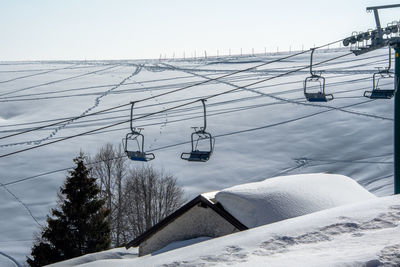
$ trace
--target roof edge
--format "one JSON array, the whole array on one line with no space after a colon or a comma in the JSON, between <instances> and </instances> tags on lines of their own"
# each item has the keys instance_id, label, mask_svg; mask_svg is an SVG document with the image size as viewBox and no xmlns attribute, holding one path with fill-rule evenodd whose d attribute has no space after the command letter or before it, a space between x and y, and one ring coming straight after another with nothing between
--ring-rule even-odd
<instances>
[{"instance_id":1,"label":"roof edge","mask_svg":"<svg viewBox=\"0 0 400 267\"><path fill-rule=\"evenodd\" d=\"M206 198L201 195L199 195L171 214L133 240L126 244L126 249L129 249L131 247L139 246L142 242L149 238L159 230L165 227L172 222L177 218L199 203L205 204L205 205L213 210L218 214L225 219L234 226L241 231L249 229L248 227L243 224L234 217L228 212L224 209L220 203L214 204Z\"/></svg>"}]
</instances>

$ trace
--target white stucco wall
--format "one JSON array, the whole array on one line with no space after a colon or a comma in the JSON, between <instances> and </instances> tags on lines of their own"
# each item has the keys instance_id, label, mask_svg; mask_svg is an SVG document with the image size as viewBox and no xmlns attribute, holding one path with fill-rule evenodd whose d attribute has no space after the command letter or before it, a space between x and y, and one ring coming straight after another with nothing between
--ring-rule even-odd
<instances>
[{"instance_id":1,"label":"white stucco wall","mask_svg":"<svg viewBox=\"0 0 400 267\"><path fill-rule=\"evenodd\" d=\"M139 256L142 256L151 253L164 247L172 242L176 241L208 236L209 237L217 237L240 231L236 227L232 225L210 208L201 207L200 205L196 205L152 236L140 244L139 249Z\"/></svg>"}]
</instances>

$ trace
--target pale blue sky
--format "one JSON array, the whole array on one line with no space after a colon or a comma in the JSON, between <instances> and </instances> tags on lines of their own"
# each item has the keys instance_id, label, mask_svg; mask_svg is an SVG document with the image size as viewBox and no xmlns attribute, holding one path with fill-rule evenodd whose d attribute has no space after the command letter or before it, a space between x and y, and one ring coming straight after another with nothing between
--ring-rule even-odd
<instances>
[{"instance_id":1,"label":"pale blue sky","mask_svg":"<svg viewBox=\"0 0 400 267\"><path fill-rule=\"evenodd\" d=\"M200 1L180 0L46 0L0 0L0 31L2 35L0 46L0 60L95 59L124 59L157 58L161 55L180 57L185 53L186 57L193 56L195 51L198 56L203 55L206 49L208 55L223 54L239 54L241 48L244 53L271 51L295 49L308 48L314 45L320 45L346 37L354 30L361 31L374 27L374 15L365 11L366 6L376 5L395 4L399 1L382 1L342 0L328 1L306 0L302 1L288 0L271 1L261 0L238 1L234 0L204 0ZM400 9L385 10L380 13L383 25L392 20L399 20Z\"/></svg>"}]
</instances>

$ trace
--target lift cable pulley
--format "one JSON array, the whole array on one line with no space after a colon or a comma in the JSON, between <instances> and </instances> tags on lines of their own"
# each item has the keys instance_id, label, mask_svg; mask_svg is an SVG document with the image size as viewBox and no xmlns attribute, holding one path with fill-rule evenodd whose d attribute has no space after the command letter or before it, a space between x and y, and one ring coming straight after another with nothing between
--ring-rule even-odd
<instances>
[{"instance_id":1,"label":"lift cable pulley","mask_svg":"<svg viewBox=\"0 0 400 267\"><path fill-rule=\"evenodd\" d=\"M209 160L213 152L214 148L215 140L210 133L206 132L207 123L206 118L206 108L205 103L206 99L201 99L202 105L203 105L204 123L203 127L191 127L195 130L191 135L191 152L185 152L181 154L181 158L188 161L199 162L205 162ZM200 149L200 146L202 146L205 148Z\"/></svg>"},{"instance_id":2,"label":"lift cable pulley","mask_svg":"<svg viewBox=\"0 0 400 267\"><path fill-rule=\"evenodd\" d=\"M125 138L123 140L123 144L125 152L128 158L135 161L142 161L146 162L154 159L155 155L152 153L146 153L144 150L144 135L140 132L144 129L143 128L139 128L133 127L133 110L135 102L131 102L130 126L130 128L131 132L127 134Z\"/></svg>"},{"instance_id":3,"label":"lift cable pulley","mask_svg":"<svg viewBox=\"0 0 400 267\"><path fill-rule=\"evenodd\" d=\"M400 4L393 4L395 5L375 6L366 8L367 12L373 12L375 17L376 29L365 32L353 32L352 36L348 37L343 40L343 45L346 46L352 45L351 51L357 56L389 45L393 42L399 42L399 32L400 24L397 20L390 23L388 23L386 27L382 28L380 20L378 11L381 9L385 9L394 8L400 7Z\"/></svg>"},{"instance_id":4,"label":"lift cable pulley","mask_svg":"<svg viewBox=\"0 0 400 267\"><path fill-rule=\"evenodd\" d=\"M334 98L332 94L325 94L325 79L322 75L317 75L315 71L314 73L312 69L313 61L313 56L315 49L316 48L312 48L311 50L310 65L310 72L311 76L307 77L304 82L304 94L307 100L311 102L326 102L331 100ZM317 87L317 90L313 89L312 91L312 88L314 88Z\"/></svg>"}]
</instances>

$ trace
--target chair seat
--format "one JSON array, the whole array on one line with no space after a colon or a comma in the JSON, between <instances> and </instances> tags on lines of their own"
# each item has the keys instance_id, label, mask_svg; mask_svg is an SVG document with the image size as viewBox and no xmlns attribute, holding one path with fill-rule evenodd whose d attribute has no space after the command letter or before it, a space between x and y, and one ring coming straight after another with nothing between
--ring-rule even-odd
<instances>
[{"instance_id":1,"label":"chair seat","mask_svg":"<svg viewBox=\"0 0 400 267\"><path fill-rule=\"evenodd\" d=\"M189 153L182 153L181 158L190 161L199 162L203 162L208 161L211 155L211 152L209 151L193 151ZM189 157L186 157L187 156Z\"/></svg>"},{"instance_id":2,"label":"chair seat","mask_svg":"<svg viewBox=\"0 0 400 267\"><path fill-rule=\"evenodd\" d=\"M144 152L138 151L126 151L127 156L132 160L137 161L141 161L146 162L151 160L154 159L154 154L150 153L148 154Z\"/></svg>"},{"instance_id":3,"label":"chair seat","mask_svg":"<svg viewBox=\"0 0 400 267\"><path fill-rule=\"evenodd\" d=\"M395 90L385 90L375 89L377 90L368 91L364 92L364 96L369 98L372 99L389 99L393 97L394 96Z\"/></svg>"},{"instance_id":4,"label":"chair seat","mask_svg":"<svg viewBox=\"0 0 400 267\"><path fill-rule=\"evenodd\" d=\"M326 102L333 99L333 96L331 94L327 95L320 92L316 93L305 93L306 99L310 102Z\"/></svg>"}]
</instances>

